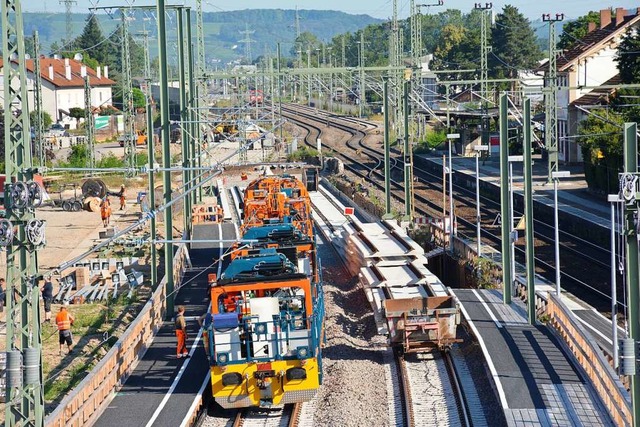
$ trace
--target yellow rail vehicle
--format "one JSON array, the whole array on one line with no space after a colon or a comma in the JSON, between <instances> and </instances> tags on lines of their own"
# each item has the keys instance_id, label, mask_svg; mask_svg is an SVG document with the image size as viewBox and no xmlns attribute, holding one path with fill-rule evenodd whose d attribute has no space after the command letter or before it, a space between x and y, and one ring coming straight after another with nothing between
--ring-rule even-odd
<instances>
[{"instance_id":1,"label":"yellow rail vehicle","mask_svg":"<svg viewBox=\"0 0 640 427\"><path fill-rule=\"evenodd\" d=\"M312 400L322 382L322 365L321 346L324 339L324 302L320 277L320 269L312 227L310 236L305 221L310 212L301 215L294 209L283 214L282 208L261 210L265 214L259 222L251 212L252 223L248 227L246 221L241 229L243 242L250 242L235 250L232 260L219 278L214 278L211 288L211 322L207 330L208 352L210 356L212 389L215 400L224 408L278 405ZM269 176L263 184L270 188L247 188L247 192L266 190L265 199L278 201L277 205L283 207L291 197L299 200L302 193L283 191L280 186L270 187L274 178ZM263 197L253 198L245 193L245 215L247 215L247 201L264 202ZM308 196L306 189L303 198Z\"/></svg>"}]
</instances>

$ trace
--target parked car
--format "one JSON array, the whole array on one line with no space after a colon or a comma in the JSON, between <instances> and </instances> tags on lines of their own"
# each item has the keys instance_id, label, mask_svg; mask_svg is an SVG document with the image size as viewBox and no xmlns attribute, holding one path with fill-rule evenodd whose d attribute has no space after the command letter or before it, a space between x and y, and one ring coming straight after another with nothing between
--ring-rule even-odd
<instances>
[{"instance_id":1,"label":"parked car","mask_svg":"<svg viewBox=\"0 0 640 427\"><path fill-rule=\"evenodd\" d=\"M57 123L55 123L48 129L48 133L52 136L63 136L66 134L67 130L61 124Z\"/></svg>"}]
</instances>

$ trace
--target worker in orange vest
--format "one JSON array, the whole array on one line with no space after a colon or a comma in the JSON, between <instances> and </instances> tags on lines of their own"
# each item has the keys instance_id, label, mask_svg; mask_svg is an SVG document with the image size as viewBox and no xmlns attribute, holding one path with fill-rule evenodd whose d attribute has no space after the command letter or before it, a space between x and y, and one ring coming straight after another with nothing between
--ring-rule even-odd
<instances>
[{"instance_id":1,"label":"worker in orange vest","mask_svg":"<svg viewBox=\"0 0 640 427\"><path fill-rule=\"evenodd\" d=\"M175 324L177 341L177 358L189 357L187 349L186 342L188 338L187 334L186 323L184 316L185 308L184 306L178 306L178 313L175 320Z\"/></svg>"},{"instance_id":2,"label":"worker in orange vest","mask_svg":"<svg viewBox=\"0 0 640 427\"><path fill-rule=\"evenodd\" d=\"M106 197L102 202L100 206L101 208L101 216L103 223L104 227L107 227L109 224L109 220L111 215L111 211L110 200Z\"/></svg>"},{"instance_id":3,"label":"worker in orange vest","mask_svg":"<svg viewBox=\"0 0 640 427\"><path fill-rule=\"evenodd\" d=\"M126 206L125 193L125 188L124 184L122 184L120 190L119 198L120 202L120 210L124 210L125 206Z\"/></svg>"},{"instance_id":4,"label":"worker in orange vest","mask_svg":"<svg viewBox=\"0 0 640 427\"><path fill-rule=\"evenodd\" d=\"M60 306L60 311L56 317L56 323L58 328L59 336L59 355L62 355L62 346L66 343L70 354L72 350L72 347L71 349L73 337L72 338L71 327L75 319L67 310L66 306Z\"/></svg>"}]
</instances>

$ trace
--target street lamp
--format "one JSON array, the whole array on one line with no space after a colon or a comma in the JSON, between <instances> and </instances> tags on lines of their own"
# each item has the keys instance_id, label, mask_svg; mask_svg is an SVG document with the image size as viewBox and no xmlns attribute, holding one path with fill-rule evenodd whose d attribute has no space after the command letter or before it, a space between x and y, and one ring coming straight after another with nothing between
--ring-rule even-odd
<instances>
[{"instance_id":1,"label":"street lamp","mask_svg":"<svg viewBox=\"0 0 640 427\"><path fill-rule=\"evenodd\" d=\"M560 265L559 242L559 228L558 197L558 183L561 178L566 178L570 177L570 171L556 171L552 173L552 177L554 184L554 210L555 244L555 256L556 278L556 293L559 297L561 292L560 277Z\"/></svg>"},{"instance_id":2,"label":"street lamp","mask_svg":"<svg viewBox=\"0 0 640 427\"><path fill-rule=\"evenodd\" d=\"M510 232L510 242L511 264L511 277L513 282L515 282L515 243L517 239L517 231L514 226L514 191L515 193L513 182L513 163L520 162L524 162L524 155L512 155L508 156L509 170L509 185L510 205L510 209L508 221Z\"/></svg>"},{"instance_id":3,"label":"street lamp","mask_svg":"<svg viewBox=\"0 0 640 427\"><path fill-rule=\"evenodd\" d=\"M449 243L450 249L453 253L453 249L454 221L454 213L453 190L453 186L452 184L453 180L452 157L452 149L453 139L460 139L460 133L453 133L451 134L447 134L447 138L449 141L448 148L449 152L448 167L450 176L449 177L449 193L450 197L449 204L449 233L450 239Z\"/></svg>"},{"instance_id":4,"label":"street lamp","mask_svg":"<svg viewBox=\"0 0 640 427\"><path fill-rule=\"evenodd\" d=\"M623 201L618 194L607 195L611 208L610 214L611 218L610 242L611 262L610 278L611 284L611 307L612 329L613 362L614 364L613 368L617 372L619 366L618 347L617 309L616 266L616 228L615 213L616 203L619 203Z\"/></svg>"},{"instance_id":5,"label":"street lamp","mask_svg":"<svg viewBox=\"0 0 640 427\"><path fill-rule=\"evenodd\" d=\"M477 256L481 257L482 254L481 249L481 224L480 201L480 193L479 158L482 152L488 152L490 146L486 145L475 145L474 150L476 153L475 157L476 175L476 207L477 215L476 222L477 244Z\"/></svg>"}]
</instances>

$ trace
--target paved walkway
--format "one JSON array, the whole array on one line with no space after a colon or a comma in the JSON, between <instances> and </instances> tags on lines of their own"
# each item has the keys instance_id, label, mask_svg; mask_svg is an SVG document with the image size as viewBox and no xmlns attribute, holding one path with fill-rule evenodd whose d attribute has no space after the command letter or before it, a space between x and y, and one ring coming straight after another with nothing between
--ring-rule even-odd
<instances>
[{"instance_id":1,"label":"paved walkway","mask_svg":"<svg viewBox=\"0 0 640 427\"><path fill-rule=\"evenodd\" d=\"M209 383L208 377L209 367L199 336L199 329L196 320L188 320L187 325L189 339L188 343L191 357L187 359L176 359L176 342L173 321L165 322L142 359L121 389L95 424L98 427L122 426L131 427L144 427L148 426L177 427L182 425L197 397ZM183 278L183 285L176 297L175 305L185 305L186 309L185 315L188 319L201 315L207 310L208 298L206 294L208 274L217 272L218 264L214 262L226 248L212 243L193 243L190 253L193 268L186 272ZM196 225L193 232L195 240L236 239L236 230L234 224Z\"/></svg>"},{"instance_id":2,"label":"paved walkway","mask_svg":"<svg viewBox=\"0 0 640 427\"><path fill-rule=\"evenodd\" d=\"M581 372L573 364L573 359L568 356L555 336L543 325L531 326L527 323L526 310L521 302L515 301L509 306L503 305L501 292L494 290L454 290L462 305L464 315L479 341L493 377L504 412L509 426L549 426L553 425L608 426L613 425L605 408L590 384L583 378Z\"/></svg>"}]
</instances>

